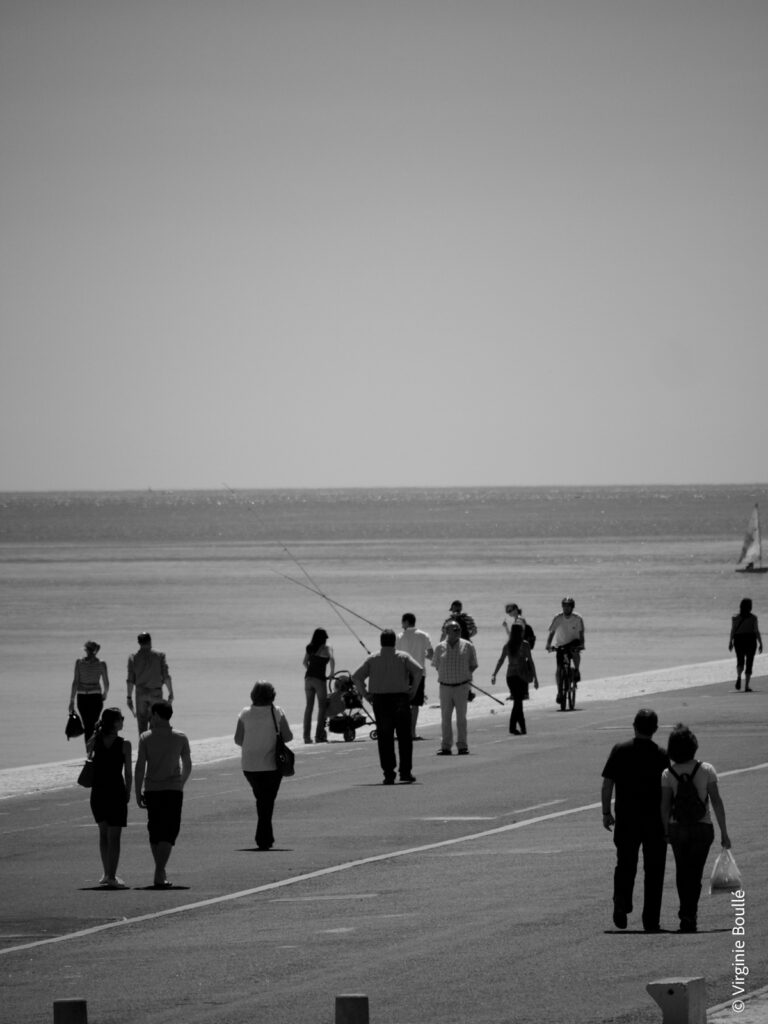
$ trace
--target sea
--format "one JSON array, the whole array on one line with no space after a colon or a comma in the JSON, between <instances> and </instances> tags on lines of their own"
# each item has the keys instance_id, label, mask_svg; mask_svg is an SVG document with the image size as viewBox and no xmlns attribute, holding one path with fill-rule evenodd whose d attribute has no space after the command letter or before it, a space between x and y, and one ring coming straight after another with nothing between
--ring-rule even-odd
<instances>
[{"instance_id":1,"label":"sea","mask_svg":"<svg viewBox=\"0 0 768 1024\"><path fill-rule=\"evenodd\" d=\"M698 486L541 487L0 493L0 768L51 763L82 755L82 740L67 741L64 731L74 664L86 640L98 641L111 678L108 704L125 708L126 664L140 630L150 630L155 648L166 652L175 691L175 724L194 740L230 735L255 680L270 680L291 723L300 723L304 703L302 657L315 627L328 631L338 669L354 670L377 645L380 628L398 628L405 610L436 640L451 602L458 598L477 623L478 683L486 686L504 642L504 605L516 600L538 637L534 655L541 678L554 674L553 658L544 651L547 629L565 594L572 595L587 627L581 690L595 680L613 679L619 697L623 675L726 658L730 620L743 596L752 597L757 616L767 602L768 576L734 572L752 507L768 498L768 484Z\"/></svg>"}]
</instances>

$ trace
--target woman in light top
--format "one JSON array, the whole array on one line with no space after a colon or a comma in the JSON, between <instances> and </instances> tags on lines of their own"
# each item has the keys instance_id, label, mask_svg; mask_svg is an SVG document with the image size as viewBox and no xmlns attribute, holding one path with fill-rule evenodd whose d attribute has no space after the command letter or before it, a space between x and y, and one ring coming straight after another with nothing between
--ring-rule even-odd
<instances>
[{"instance_id":1,"label":"woman in light top","mask_svg":"<svg viewBox=\"0 0 768 1024\"><path fill-rule=\"evenodd\" d=\"M318 706L315 733L315 742L327 742L326 725L326 707L328 695L328 677L334 675L335 665L333 651L327 644L328 634L324 629L316 628L313 633L310 643L306 646L303 664L305 671L304 685L306 702L303 723L303 738L305 744L312 744L312 716L316 697Z\"/></svg>"},{"instance_id":2,"label":"woman in light top","mask_svg":"<svg viewBox=\"0 0 768 1024\"><path fill-rule=\"evenodd\" d=\"M763 649L762 639L759 631L757 618L752 612L752 601L748 598L741 600L739 615L733 616L729 642L729 651L736 651L737 665L737 679L735 685L736 690L741 690L741 679L743 671L745 680L745 692L752 692L750 685L755 654L758 649L762 655Z\"/></svg>"},{"instance_id":3,"label":"woman in light top","mask_svg":"<svg viewBox=\"0 0 768 1024\"><path fill-rule=\"evenodd\" d=\"M77 700L77 709L82 721L86 746L93 734L109 690L108 672L106 663L98 659L97 655L101 646L95 641L89 641L84 644L85 656L76 660L69 704L69 712L73 713Z\"/></svg>"},{"instance_id":4,"label":"woman in light top","mask_svg":"<svg viewBox=\"0 0 768 1024\"><path fill-rule=\"evenodd\" d=\"M731 843L727 830L724 805L719 791L716 771L712 765L695 759L698 743L697 736L686 726L679 722L670 733L667 752L672 766L663 772L661 780L662 790L661 815L665 833L672 848L676 866L676 883L679 899L679 932L697 932L697 912L706 860L714 838L714 829L710 813L710 805L720 828L722 846L730 849ZM686 774L691 780L701 805L692 809L689 800L684 808L676 804L681 785L680 781Z\"/></svg>"},{"instance_id":5,"label":"woman in light top","mask_svg":"<svg viewBox=\"0 0 768 1024\"><path fill-rule=\"evenodd\" d=\"M90 795L90 806L99 830L99 847L103 870L103 874L99 884L110 889L124 889L128 887L116 876L120 854L122 829L127 825L127 808L130 797L132 780L131 759L131 743L118 735L123 726L124 718L119 708L106 708L87 746L88 753L93 758L94 777Z\"/></svg>"},{"instance_id":6,"label":"woman in light top","mask_svg":"<svg viewBox=\"0 0 768 1024\"><path fill-rule=\"evenodd\" d=\"M274 704L275 689L268 681L257 681L251 691L251 706L243 709L238 718L233 742L241 747L241 767L256 799L257 821L255 840L258 850L267 851L275 844L272 821L274 807L282 776L276 765L276 740L278 731L286 743L294 738L282 708Z\"/></svg>"}]
</instances>

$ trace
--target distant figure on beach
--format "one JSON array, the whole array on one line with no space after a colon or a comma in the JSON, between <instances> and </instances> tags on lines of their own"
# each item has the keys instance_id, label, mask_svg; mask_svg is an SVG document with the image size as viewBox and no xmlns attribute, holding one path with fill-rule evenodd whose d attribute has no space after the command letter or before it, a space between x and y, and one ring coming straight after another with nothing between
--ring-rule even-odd
<instances>
[{"instance_id":1,"label":"distant figure on beach","mask_svg":"<svg viewBox=\"0 0 768 1024\"><path fill-rule=\"evenodd\" d=\"M99 885L109 889L126 889L126 885L117 875L121 846L121 831L127 824L127 810L132 784L132 750L130 742L118 735L124 724L122 712L115 707L104 710L87 747L94 764L93 784L90 795L90 807L99 830L99 848L103 871Z\"/></svg>"},{"instance_id":2,"label":"distant figure on beach","mask_svg":"<svg viewBox=\"0 0 768 1024\"><path fill-rule=\"evenodd\" d=\"M192 765L189 741L186 735L171 728L170 721L174 709L169 702L160 700L151 706L150 729L140 736L134 778L136 798L139 807L147 810L149 842L155 866L154 888L168 888L172 884L167 880L166 867L180 830L184 786L192 771Z\"/></svg>"},{"instance_id":3,"label":"distant figure on beach","mask_svg":"<svg viewBox=\"0 0 768 1024\"><path fill-rule=\"evenodd\" d=\"M523 627L524 633L523 638L532 650L535 644L536 636L532 628L527 622L523 616L523 610L517 603L513 602L505 605L505 612L511 621L507 623L506 619L501 623L508 637L511 629L515 624L519 624Z\"/></svg>"},{"instance_id":4,"label":"distant figure on beach","mask_svg":"<svg viewBox=\"0 0 768 1024\"><path fill-rule=\"evenodd\" d=\"M97 655L101 647L96 641L88 641L84 644L85 656L76 660L69 704L69 713L75 712L75 701L84 729L84 740L87 745L93 734L109 690L109 682L107 666L105 662L98 659Z\"/></svg>"},{"instance_id":5,"label":"distant figure on beach","mask_svg":"<svg viewBox=\"0 0 768 1024\"><path fill-rule=\"evenodd\" d=\"M324 629L316 628L309 643L306 647L303 664L306 671L304 681L306 703L303 722L303 739L305 744L312 744L312 715L316 698L318 706L315 734L315 742L327 742L326 723L326 708L328 696L328 677L333 676L335 669L333 650L327 644L329 637Z\"/></svg>"},{"instance_id":6,"label":"distant figure on beach","mask_svg":"<svg viewBox=\"0 0 768 1024\"><path fill-rule=\"evenodd\" d=\"M147 631L138 634L137 641L139 645L138 651L129 657L127 671L127 706L137 719L139 735L146 732L149 727L153 704L163 699L162 689L164 684L167 689L167 697L169 704L174 698L172 683L165 654L152 649L152 638Z\"/></svg>"},{"instance_id":7,"label":"distant figure on beach","mask_svg":"<svg viewBox=\"0 0 768 1024\"><path fill-rule=\"evenodd\" d=\"M669 763L667 756L652 739L658 727L658 717L653 709L643 708L638 711L634 719L634 739L614 746L603 769L603 778L601 795L603 827L610 832L615 824L614 841L617 859L614 874L613 899L613 921L618 929L626 929L628 915L633 911L633 893L640 848L643 852L644 884L642 921L645 932L659 931L666 856L666 841L661 811L662 775ZM610 809L615 786L615 818Z\"/></svg>"},{"instance_id":8,"label":"distant figure on beach","mask_svg":"<svg viewBox=\"0 0 768 1024\"><path fill-rule=\"evenodd\" d=\"M477 634L477 627L475 621L472 616L463 611L463 606L461 600L455 600L451 602L449 614L443 624L441 632L441 641L445 640L447 635L447 627L449 623L454 622L459 623L461 639L470 640Z\"/></svg>"},{"instance_id":9,"label":"distant figure on beach","mask_svg":"<svg viewBox=\"0 0 768 1024\"><path fill-rule=\"evenodd\" d=\"M580 653L585 647L585 629L583 619L574 613L575 601L573 597L567 596L561 601L562 613L555 616L549 628L545 649L550 652L554 649L556 653L556 672L557 690L556 701L564 711L566 698L562 684L562 668L564 655L569 652L574 662L575 682L580 681Z\"/></svg>"},{"instance_id":10,"label":"distant figure on beach","mask_svg":"<svg viewBox=\"0 0 768 1024\"><path fill-rule=\"evenodd\" d=\"M757 650L762 654L763 650L762 638L759 631L757 618L752 612L752 599L746 598L740 602L739 615L733 616L729 642L729 652L735 649L737 662L737 679L735 685L736 690L741 690L741 679L743 671L745 679L745 692L751 692L750 682L752 675L754 658Z\"/></svg>"},{"instance_id":11,"label":"distant figure on beach","mask_svg":"<svg viewBox=\"0 0 768 1024\"><path fill-rule=\"evenodd\" d=\"M476 650L471 641L462 638L460 624L454 620L449 620L445 626L446 639L441 641L435 649L432 662L437 672L440 691L441 721L441 745L436 754L446 756L452 754L453 738L452 720L454 711L456 715L457 753L463 755L469 754L467 732L467 707L473 674L478 666Z\"/></svg>"},{"instance_id":12,"label":"distant figure on beach","mask_svg":"<svg viewBox=\"0 0 768 1024\"><path fill-rule=\"evenodd\" d=\"M509 723L509 733L515 735L526 735L527 729L522 702L529 698L529 686L532 681L535 688L539 687L535 665L532 658L529 644L524 640L524 628L520 620L512 625L508 641L504 646L492 675L491 682L495 686L497 674L505 660L507 660L507 672L506 679L513 705Z\"/></svg>"},{"instance_id":13,"label":"distant figure on beach","mask_svg":"<svg viewBox=\"0 0 768 1024\"><path fill-rule=\"evenodd\" d=\"M685 725L678 723L671 732L668 742L667 751L671 766L664 771L661 782L662 788L661 816L664 830L672 847L676 868L676 884L679 900L679 932L697 932L697 914L704 870L709 850L714 839L714 830L710 813L710 804L714 811L720 830L722 847L730 849L731 843L727 830L724 805L719 791L716 771L710 763L694 760L699 745L695 734ZM691 784L695 789L695 797L682 799L681 794L688 791Z\"/></svg>"},{"instance_id":14,"label":"distant figure on beach","mask_svg":"<svg viewBox=\"0 0 768 1024\"><path fill-rule=\"evenodd\" d=\"M416 628L416 618L413 613L405 612L401 617L402 631L397 638L396 649L407 652L422 668L421 678L411 701L411 731L413 740L421 740L416 731L419 712L425 701L425 667L426 659L431 659L434 653L430 636L422 630Z\"/></svg>"},{"instance_id":15,"label":"distant figure on beach","mask_svg":"<svg viewBox=\"0 0 768 1024\"><path fill-rule=\"evenodd\" d=\"M251 706L243 708L237 720L234 741L241 749L241 766L243 773L251 788L256 801L257 823L254 842L260 851L266 851L272 848L275 841L272 823L275 802L283 776L276 766L276 740L278 731L287 744L294 738L283 710L274 704L275 690L271 683L264 681L257 681L251 690Z\"/></svg>"},{"instance_id":16,"label":"distant figure on beach","mask_svg":"<svg viewBox=\"0 0 768 1024\"><path fill-rule=\"evenodd\" d=\"M384 786L394 784L399 769L400 783L412 783L416 781L412 773L411 702L423 673L421 666L407 652L396 650L396 633L389 628L380 633L380 651L369 656L353 674L352 679L360 696L372 703L376 724L378 751ZM395 751L395 736L397 740L397 757Z\"/></svg>"}]
</instances>

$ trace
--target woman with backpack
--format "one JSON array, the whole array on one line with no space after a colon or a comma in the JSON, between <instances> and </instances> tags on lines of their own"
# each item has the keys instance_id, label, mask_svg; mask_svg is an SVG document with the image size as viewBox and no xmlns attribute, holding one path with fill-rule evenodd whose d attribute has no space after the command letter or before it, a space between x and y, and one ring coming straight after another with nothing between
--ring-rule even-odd
<instances>
[{"instance_id":1,"label":"woman with backpack","mask_svg":"<svg viewBox=\"0 0 768 1024\"><path fill-rule=\"evenodd\" d=\"M731 845L727 830L724 805L719 791L716 771L711 764L696 760L698 741L694 733L685 725L678 723L670 734L667 751L671 766L663 772L661 780L662 790L661 815L665 833L673 851L676 868L676 884L680 903L679 910L679 932L697 932L697 912L706 860L714 838L714 829L710 813L710 805L714 813L720 830L722 847L729 849Z\"/></svg>"},{"instance_id":2,"label":"woman with backpack","mask_svg":"<svg viewBox=\"0 0 768 1024\"><path fill-rule=\"evenodd\" d=\"M529 645L524 639L524 632L522 624L513 624L510 630L509 640L502 650L491 679L492 685L496 683L496 676L504 661L507 660L507 683L513 704L509 724L509 733L515 735L525 735L527 730L523 709L523 701L529 697L529 685L532 681L537 690L539 685Z\"/></svg>"},{"instance_id":3,"label":"woman with backpack","mask_svg":"<svg viewBox=\"0 0 768 1024\"><path fill-rule=\"evenodd\" d=\"M733 616L729 642L729 651L736 651L737 665L737 679L735 685L735 690L740 690L742 673L744 671L745 683L745 692L752 692L750 685L755 654L757 650L762 654L763 650L762 638L759 631L757 618L752 612L752 599L746 598L740 602L739 615Z\"/></svg>"}]
</instances>

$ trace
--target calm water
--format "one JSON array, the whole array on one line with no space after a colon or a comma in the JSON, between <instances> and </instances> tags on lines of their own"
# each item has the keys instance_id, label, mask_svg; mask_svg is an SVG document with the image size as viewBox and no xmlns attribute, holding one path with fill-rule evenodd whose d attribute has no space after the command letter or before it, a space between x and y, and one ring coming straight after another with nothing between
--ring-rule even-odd
<instances>
[{"instance_id":1,"label":"calm water","mask_svg":"<svg viewBox=\"0 0 768 1024\"><path fill-rule=\"evenodd\" d=\"M86 639L98 639L109 668L115 704L124 705L126 661L140 629L150 629L157 647L167 652L177 697L176 723L194 738L228 734L255 678L270 678L293 722L299 719L303 701L301 658L312 629L321 625L330 632L338 666L353 669L377 643L377 630L343 612L357 639L322 599L281 577L280 572L307 582L293 556L325 592L380 626L398 626L402 610L413 610L420 626L435 636L452 599L459 597L478 622L479 685L488 679L503 640L503 604L519 601L541 640L535 651L542 677L551 674L550 659L542 649L547 627L565 592L573 593L588 628L583 680L726 657L729 620L742 596L752 596L760 616L767 577L746 577L733 571L752 504L760 500L768 509L768 486L737 487L390 490L8 494L0 495L0 663L0 767L60 760L81 753L80 740L67 744L63 732L73 665Z\"/></svg>"}]
</instances>

